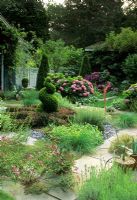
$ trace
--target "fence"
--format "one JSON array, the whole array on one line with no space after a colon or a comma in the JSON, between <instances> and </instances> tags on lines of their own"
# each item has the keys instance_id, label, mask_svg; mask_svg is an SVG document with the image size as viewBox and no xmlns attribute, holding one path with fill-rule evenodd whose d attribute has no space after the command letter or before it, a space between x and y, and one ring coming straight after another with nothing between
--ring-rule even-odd
<instances>
[{"instance_id":1,"label":"fence","mask_svg":"<svg viewBox=\"0 0 137 200\"><path fill-rule=\"evenodd\" d=\"M33 87L33 89L36 85L36 82L37 78L38 68L17 68L16 71L16 86L18 87L22 86L22 79L24 78L28 78L29 82L29 87Z\"/></svg>"}]
</instances>

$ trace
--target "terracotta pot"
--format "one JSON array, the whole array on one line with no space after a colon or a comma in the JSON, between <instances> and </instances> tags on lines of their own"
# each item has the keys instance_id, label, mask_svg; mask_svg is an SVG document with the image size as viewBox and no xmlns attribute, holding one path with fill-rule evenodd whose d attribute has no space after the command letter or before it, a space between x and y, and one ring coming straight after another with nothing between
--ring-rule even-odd
<instances>
[{"instance_id":1,"label":"terracotta pot","mask_svg":"<svg viewBox=\"0 0 137 200\"><path fill-rule=\"evenodd\" d=\"M128 169L130 169L134 170L136 162L136 160L132 157L126 157L124 161L120 158L115 159L115 163L119 166L125 171Z\"/></svg>"}]
</instances>

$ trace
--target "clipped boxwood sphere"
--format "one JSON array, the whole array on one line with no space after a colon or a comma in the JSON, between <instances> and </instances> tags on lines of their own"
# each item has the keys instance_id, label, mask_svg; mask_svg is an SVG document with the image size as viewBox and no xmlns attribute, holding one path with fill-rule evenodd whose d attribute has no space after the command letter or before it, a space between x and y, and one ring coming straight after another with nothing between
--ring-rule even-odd
<instances>
[{"instance_id":1,"label":"clipped boxwood sphere","mask_svg":"<svg viewBox=\"0 0 137 200\"><path fill-rule=\"evenodd\" d=\"M45 87L47 82L50 83L51 83L51 78L48 76L47 76L44 81L44 85Z\"/></svg>"},{"instance_id":2,"label":"clipped boxwood sphere","mask_svg":"<svg viewBox=\"0 0 137 200\"><path fill-rule=\"evenodd\" d=\"M57 98L53 95L49 94L47 94L43 97L45 98L44 102L41 103L43 103L43 107L44 111L48 112L48 113L52 112L56 112L58 108L58 102Z\"/></svg>"},{"instance_id":3,"label":"clipped boxwood sphere","mask_svg":"<svg viewBox=\"0 0 137 200\"><path fill-rule=\"evenodd\" d=\"M28 82L29 82L28 78L23 78L22 81L22 86L25 88L29 87L28 86Z\"/></svg>"},{"instance_id":4,"label":"clipped boxwood sphere","mask_svg":"<svg viewBox=\"0 0 137 200\"><path fill-rule=\"evenodd\" d=\"M46 87L45 87L41 89L39 93L39 98L42 103L45 101L45 96L47 92L46 91Z\"/></svg>"},{"instance_id":5,"label":"clipped boxwood sphere","mask_svg":"<svg viewBox=\"0 0 137 200\"><path fill-rule=\"evenodd\" d=\"M48 81L45 85L46 89L46 92L50 94L51 94L55 93L56 89L54 85L52 83L48 83Z\"/></svg>"}]
</instances>

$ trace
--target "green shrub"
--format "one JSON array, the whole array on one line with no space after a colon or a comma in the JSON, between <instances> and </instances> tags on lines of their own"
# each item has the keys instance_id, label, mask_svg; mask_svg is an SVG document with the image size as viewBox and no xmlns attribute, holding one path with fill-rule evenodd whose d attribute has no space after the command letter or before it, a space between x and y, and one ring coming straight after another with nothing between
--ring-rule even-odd
<instances>
[{"instance_id":1,"label":"green shrub","mask_svg":"<svg viewBox=\"0 0 137 200\"><path fill-rule=\"evenodd\" d=\"M83 125L73 124L67 127L65 126L62 126L54 127L52 131L51 130L51 135L55 137L57 140L59 147L64 150L69 151L76 151L82 153L88 153L92 150L98 145L102 142L102 135L100 131L95 127L94 127L89 124Z\"/></svg>"},{"instance_id":2,"label":"green shrub","mask_svg":"<svg viewBox=\"0 0 137 200\"><path fill-rule=\"evenodd\" d=\"M28 86L28 82L29 82L28 78L23 78L22 80L22 84L23 88L27 88Z\"/></svg>"},{"instance_id":3,"label":"green shrub","mask_svg":"<svg viewBox=\"0 0 137 200\"><path fill-rule=\"evenodd\" d=\"M4 92L0 90L0 99L4 99L5 97Z\"/></svg>"},{"instance_id":4,"label":"green shrub","mask_svg":"<svg viewBox=\"0 0 137 200\"><path fill-rule=\"evenodd\" d=\"M44 84L46 88L46 92L50 94L51 94L55 93L56 89L54 85L51 83L48 82L44 83Z\"/></svg>"},{"instance_id":5,"label":"green shrub","mask_svg":"<svg viewBox=\"0 0 137 200\"><path fill-rule=\"evenodd\" d=\"M135 112L137 112L137 100L133 100L135 101L131 101L129 105L129 110Z\"/></svg>"},{"instance_id":6,"label":"green shrub","mask_svg":"<svg viewBox=\"0 0 137 200\"><path fill-rule=\"evenodd\" d=\"M128 105L130 111L137 112L137 82L136 84L132 84L128 89L129 90L124 91L124 95L127 97L125 98L129 100Z\"/></svg>"},{"instance_id":7,"label":"green shrub","mask_svg":"<svg viewBox=\"0 0 137 200\"><path fill-rule=\"evenodd\" d=\"M0 191L0 200L16 200L8 194L1 190Z\"/></svg>"},{"instance_id":8,"label":"green shrub","mask_svg":"<svg viewBox=\"0 0 137 200\"><path fill-rule=\"evenodd\" d=\"M58 101L55 95L53 94L48 94L46 88L47 87L43 88L42 88L39 93L39 98L41 101L43 105L42 104L44 111L49 112L56 112L58 108Z\"/></svg>"},{"instance_id":9,"label":"green shrub","mask_svg":"<svg viewBox=\"0 0 137 200\"><path fill-rule=\"evenodd\" d=\"M132 84L128 89L129 90L124 91L124 93L127 99L130 99L132 101L137 100L137 82L136 84Z\"/></svg>"},{"instance_id":10,"label":"green shrub","mask_svg":"<svg viewBox=\"0 0 137 200\"><path fill-rule=\"evenodd\" d=\"M4 94L6 100L15 100L16 98L16 91L5 91Z\"/></svg>"},{"instance_id":11,"label":"green shrub","mask_svg":"<svg viewBox=\"0 0 137 200\"><path fill-rule=\"evenodd\" d=\"M14 128L13 121L9 114L5 113L0 113L0 131L7 132L5 131L10 131Z\"/></svg>"},{"instance_id":12,"label":"green shrub","mask_svg":"<svg viewBox=\"0 0 137 200\"><path fill-rule=\"evenodd\" d=\"M114 32L113 31L109 33L109 34L106 38L106 42L105 42L107 46L108 48L109 46L109 49L121 52L131 52L136 51L137 41L137 31L134 31L130 28L122 28L120 33L117 34Z\"/></svg>"},{"instance_id":13,"label":"green shrub","mask_svg":"<svg viewBox=\"0 0 137 200\"><path fill-rule=\"evenodd\" d=\"M106 115L103 109L94 108L90 109L92 108L80 108L76 110L76 113L73 119L72 119L75 123L82 124L88 123L92 125L98 126L98 128L102 130L103 128L103 126L106 121Z\"/></svg>"},{"instance_id":14,"label":"green shrub","mask_svg":"<svg viewBox=\"0 0 137 200\"><path fill-rule=\"evenodd\" d=\"M132 172L128 171L126 173L120 168L113 167L112 169L108 170L103 170L99 173L97 172L92 172L90 179L84 184L79 192L78 200L131 200L136 200L137 196L137 186L136 177L133 176Z\"/></svg>"},{"instance_id":15,"label":"green shrub","mask_svg":"<svg viewBox=\"0 0 137 200\"><path fill-rule=\"evenodd\" d=\"M62 97L61 94L57 93L56 92L56 96L58 100L59 108L63 108L61 107L68 108L73 108L74 106L66 97Z\"/></svg>"},{"instance_id":16,"label":"green shrub","mask_svg":"<svg viewBox=\"0 0 137 200\"><path fill-rule=\"evenodd\" d=\"M44 80L47 75L49 70L48 59L46 55L44 54L43 54L40 67L39 68L38 74L37 77L37 81L36 86L37 90L39 90L44 87Z\"/></svg>"},{"instance_id":17,"label":"green shrub","mask_svg":"<svg viewBox=\"0 0 137 200\"><path fill-rule=\"evenodd\" d=\"M118 98L112 102L112 106L117 109L120 110L127 110L128 109L128 105L126 104L125 100L121 98Z\"/></svg>"},{"instance_id":18,"label":"green shrub","mask_svg":"<svg viewBox=\"0 0 137 200\"><path fill-rule=\"evenodd\" d=\"M123 64L123 71L124 71L126 75L128 80L133 83L134 82L136 81L137 73L137 69L136 71L137 65L137 54L131 54L133 55L129 55L126 59Z\"/></svg>"},{"instance_id":19,"label":"green shrub","mask_svg":"<svg viewBox=\"0 0 137 200\"><path fill-rule=\"evenodd\" d=\"M55 87L52 83L48 82L44 83L46 87L42 88L39 93L39 99L41 100L42 104L43 110L49 113L52 112L56 112L58 108L58 101L55 95L54 96L55 91Z\"/></svg>"},{"instance_id":20,"label":"green shrub","mask_svg":"<svg viewBox=\"0 0 137 200\"><path fill-rule=\"evenodd\" d=\"M22 99L24 106L26 106L37 105L39 102L38 96L38 92L35 90L26 90L22 91Z\"/></svg>"},{"instance_id":21,"label":"green shrub","mask_svg":"<svg viewBox=\"0 0 137 200\"><path fill-rule=\"evenodd\" d=\"M134 140L133 136L127 135L129 134L125 134L120 136L119 137L112 141L110 146L109 148L109 152L112 153L116 153L117 155L121 155L123 151L122 145L123 146L125 146L129 148L132 148L133 138Z\"/></svg>"},{"instance_id":22,"label":"green shrub","mask_svg":"<svg viewBox=\"0 0 137 200\"><path fill-rule=\"evenodd\" d=\"M58 102L56 97L52 95L46 94L45 97L45 101L43 107L44 105L44 110L47 112L56 112L58 108Z\"/></svg>"},{"instance_id":23,"label":"green shrub","mask_svg":"<svg viewBox=\"0 0 137 200\"><path fill-rule=\"evenodd\" d=\"M112 123L120 128L131 128L136 126L137 124L137 117L135 113L121 113L123 114L119 114L116 118L114 118Z\"/></svg>"},{"instance_id":24,"label":"green shrub","mask_svg":"<svg viewBox=\"0 0 137 200\"><path fill-rule=\"evenodd\" d=\"M45 80L49 79L47 80L51 79L50 80L54 85L58 80L63 79L65 78L65 75L62 73L48 73L47 79Z\"/></svg>"}]
</instances>

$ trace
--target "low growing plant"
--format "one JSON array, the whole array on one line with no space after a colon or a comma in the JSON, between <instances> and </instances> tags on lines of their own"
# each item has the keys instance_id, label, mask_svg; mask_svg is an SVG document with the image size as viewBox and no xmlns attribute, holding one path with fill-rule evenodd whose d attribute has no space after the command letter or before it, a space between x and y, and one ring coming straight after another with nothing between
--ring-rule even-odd
<instances>
[{"instance_id":1,"label":"low growing plant","mask_svg":"<svg viewBox=\"0 0 137 200\"><path fill-rule=\"evenodd\" d=\"M3 112L1 113L0 114L0 131L7 132L7 131L11 131L14 127L13 121L9 114L8 114L4 112Z\"/></svg>"},{"instance_id":2,"label":"low growing plant","mask_svg":"<svg viewBox=\"0 0 137 200\"><path fill-rule=\"evenodd\" d=\"M123 110L123 111L128 109L128 107L125 100L122 98L118 98L114 100L113 101L112 106L117 109L119 110Z\"/></svg>"},{"instance_id":3,"label":"low growing plant","mask_svg":"<svg viewBox=\"0 0 137 200\"><path fill-rule=\"evenodd\" d=\"M25 145L21 143L17 140L9 139L5 137L3 137L1 142L0 155L0 176L5 176L11 178L12 180L19 181L26 186L33 184L39 180L40 178L44 176L46 181L50 177L59 175L64 174L71 173L71 171L73 163L73 156L69 155L69 153L62 152L56 145L49 142L48 144L44 141L42 141L31 146Z\"/></svg>"},{"instance_id":4,"label":"low growing plant","mask_svg":"<svg viewBox=\"0 0 137 200\"><path fill-rule=\"evenodd\" d=\"M5 192L1 190L0 191L0 200L16 200L12 197L10 196L12 195L10 195Z\"/></svg>"},{"instance_id":5,"label":"low growing plant","mask_svg":"<svg viewBox=\"0 0 137 200\"><path fill-rule=\"evenodd\" d=\"M109 200L111 199L114 200L130 200L128 199L136 200L137 194L137 186L136 177L133 176L132 172L128 171L125 173L121 168L111 167L113 168L109 170L105 170L105 169L98 173L97 171L92 172L91 175L90 179L84 184L79 192L78 200Z\"/></svg>"},{"instance_id":6,"label":"low growing plant","mask_svg":"<svg viewBox=\"0 0 137 200\"><path fill-rule=\"evenodd\" d=\"M133 140L134 139L133 136L127 135L129 134L125 134L120 136L119 137L112 141L110 147L109 146L109 151L110 153L114 153L118 155L121 155L123 151L123 147L121 146L126 146L126 147L131 149L132 148Z\"/></svg>"},{"instance_id":7,"label":"low growing plant","mask_svg":"<svg viewBox=\"0 0 137 200\"><path fill-rule=\"evenodd\" d=\"M40 102L38 98L38 91L37 91L33 89L31 90L26 90L22 91L22 99L24 106L29 106L36 105Z\"/></svg>"},{"instance_id":8,"label":"low growing plant","mask_svg":"<svg viewBox=\"0 0 137 200\"><path fill-rule=\"evenodd\" d=\"M66 108L73 108L73 104L65 97L62 97L61 94L57 93L56 92L56 96L58 100L59 108L63 108L61 107Z\"/></svg>"},{"instance_id":9,"label":"low growing plant","mask_svg":"<svg viewBox=\"0 0 137 200\"><path fill-rule=\"evenodd\" d=\"M131 128L136 127L137 123L137 117L135 113L121 113L123 114L119 114L116 118L113 119L113 124L118 127L121 128Z\"/></svg>"},{"instance_id":10,"label":"low growing plant","mask_svg":"<svg viewBox=\"0 0 137 200\"><path fill-rule=\"evenodd\" d=\"M89 123L89 124L97 126L100 130L103 130L103 126L106 121L107 115L105 113L103 109L95 108L79 108L76 110L76 114L75 114L73 119L72 120L76 123L80 124L84 124Z\"/></svg>"},{"instance_id":11,"label":"low growing plant","mask_svg":"<svg viewBox=\"0 0 137 200\"><path fill-rule=\"evenodd\" d=\"M82 153L88 153L92 151L97 145L101 144L103 140L102 135L102 134L98 129L97 127L94 127L89 124L82 125L80 124L71 124L70 126L66 127L67 126L62 126L54 127L52 131L51 132L51 136L54 137L57 142L58 145L62 150L67 151L74 151Z\"/></svg>"}]
</instances>

